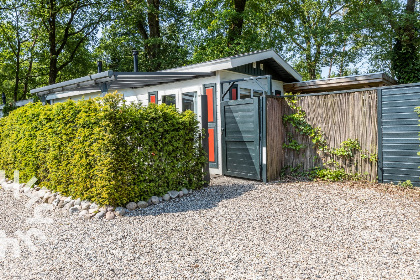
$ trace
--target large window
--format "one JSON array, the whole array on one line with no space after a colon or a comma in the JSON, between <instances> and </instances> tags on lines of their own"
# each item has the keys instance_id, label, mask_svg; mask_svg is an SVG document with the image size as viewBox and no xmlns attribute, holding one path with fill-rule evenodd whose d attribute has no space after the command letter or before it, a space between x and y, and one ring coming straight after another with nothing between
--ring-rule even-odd
<instances>
[{"instance_id":1,"label":"large window","mask_svg":"<svg viewBox=\"0 0 420 280\"><path fill-rule=\"evenodd\" d=\"M169 105L175 105L176 107L176 95L174 94L170 94L172 95L166 95L162 96L162 103Z\"/></svg>"},{"instance_id":2,"label":"large window","mask_svg":"<svg viewBox=\"0 0 420 280\"><path fill-rule=\"evenodd\" d=\"M196 105L197 93L195 92L190 92L188 93L183 93L182 96L182 111L190 110L194 112L194 113L198 113L196 111L197 107Z\"/></svg>"}]
</instances>

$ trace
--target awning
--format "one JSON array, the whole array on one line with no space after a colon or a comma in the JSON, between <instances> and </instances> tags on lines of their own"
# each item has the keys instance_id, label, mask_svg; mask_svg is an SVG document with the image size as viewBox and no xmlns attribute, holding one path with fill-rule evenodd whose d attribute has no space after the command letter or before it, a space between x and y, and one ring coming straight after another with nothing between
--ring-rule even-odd
<instances>
[{"instance_id":1,"label":"awning","mask_svg":"<svg viewBox=\"0 0 420 280\"><path fill-rule=\"evenodd\" d=\"M108 90L114 90L128 88L139 88L173 82L193 79L203 77L214 76L215 72L114 72L111 70L91 75L43 87L31 90L30 93L40 96L53 93L69 91L101 90L105 84Z\"/></svg>"}]
</instances>

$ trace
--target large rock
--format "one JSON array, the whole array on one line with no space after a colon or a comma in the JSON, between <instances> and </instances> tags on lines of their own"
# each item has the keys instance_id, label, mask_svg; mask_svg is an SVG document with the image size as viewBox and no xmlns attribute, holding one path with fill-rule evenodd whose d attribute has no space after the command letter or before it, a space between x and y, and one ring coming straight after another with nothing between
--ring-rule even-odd
<instances>
[{"instance_id":1,"label":"large rock","mask_svg":"<svg viewBox=\"0 0 420 280\"><path fill-rule=\"evenodd\" d=\"M60 200L58 204L57 205L58 208L63 208L65 204L64 200Z\"/></svg>"},{"instance_id":2,"label":"large rock","mask_svg":"<svg viewBox=\"0 0 420 280\"><path fill-rule=\"evenodd\" d=\"M96 203L92 203L90 206L90 209L98 209L99 207Z\"/></svg>"},{"instance_id":3,"label":"large rock","mask_svg":"<svg viewBox=\"0 0 420 280\"><path fill-rule=\"evenodd\" d=\"M73 206L75 207L71 207L69 210L69 214L72 215L76 214L80 212L80 206Z\"/></svg>"},{"instance_id":4,"label":"large rock","mask_svg":"<svg viewBox=\"0 0 420 280\"><path fill-rule=\"evenodd\" d=\"M126 212L126 209L122 207L117 207L115 210L115 214L118 216L124 216Z\"/></svg>"},{"instance_id":5,"label":"large rock","mask_svg":"<svg viewBox=\"0 0 420 280\"><path fill-rule=\"evenodd\" d=\"M59 205L60 201L60 199L59 198L55 198L55 199L52 203L53 206L57 207Z\"/></svg>"},{"instance_id":6,"label":"large rock","mask_svg":"<svg viewBox=\"0 0 420 280\"><path fill-rule=\"evenodd\" d=\"M137 207L142 209L143 208L144 208L148 207L149 204L147 202L143 201L139 201L137 204Z\"/></svg>"},{"instance_id":7,"label":"large rock","mask_svg":"<svg viewBox=\"0 0 420 280\"><path fill-rule=\"evenodd\" d=\"M131 202L127 204L126 207L128 210L135 210L137 208L137 204L135 202Z\"/></svg>"},{"instance_id":8,"label":"large rock","mask_svg":"<svg viewBox=\"0 0 420 280\"><path fill-rule=\"evenodd\" d=\"M151 202L156 205L157 204L159 204L159 197L156 196L152 196L151 198Z\"/></svg>"},{"instance_id":9,"label":"large rock","mask_svg":"<svg viewBox=\"0 0 420 280\"><path fill-rule=\"evenodd\" d=\"M69 205L69 207L73 207L74 206L74 202L72 199L70 202L66 203L66 206Z\"/></svg>"},{"instance_id":10,"label":"large rock","mask_svg":"<svg viewBox=\"0 0 420 280\"><path fill-rule=\"evenodd\" d=\"M80 206L81 204L81 200L79 197L77 200L76 198L74 205L76 206Z\"/></svg>"},{"instance_id":11,"label":"large rock","mask_svg":"<svg viewBox=\"0 0 420 280\"><path fill-rule=\"evenodd\" d=\"M82 202L81 205L81 209L84 210L89 210L91 205L89 202Z\"/></svg>"},{"instance_id":12,"label":"large rock","mask_svg":"<svg viewBox=\"0 0 420 280\"><path fill-rule=\"evenodd\" d=\"M184 195L183 191L180 191L178 195L179 197L183 197Z\"/></svg>"},{"instance_id":13,"label":"large rock","mask_svg":"<svg viewBox=\"0 0 420 280\"><path fill-rule=\"evenodd\" d=\"M172 199L176 198L177 196L178 198L179 192L177 191L169 191L169 194Z\"/></svg>"},{"instance_id":14,"label":"large rock","mask_svg":"<svg viewBox=\"0 0 420 280\"><path fill-rule=\"evenodd\" d=\"M106 214L106 212L105 211L102 211L98 212L95 216L96 219L102 219Z\"/></svg>"},{"instance_id":15,"label":"large rock","mask_svg":"<svg viewBox=\"0 0 420 280\"><path fill-rule=\"evenodd\" d=\"M107 220L111 220L115 218L115 216L114 212L110 211L112 212L106 212L106 218Z\"/></svg>"},{"instance_id":16,"label":"large rock","mask_svg":"<svg viewBox=\"0 0 420 280\"><path fill-rule=\"evenodd\" d=\"M182 188L182 191L184 195L187 195L189 193L187 189L186 188Z\"/></svg>"},{"instance_id":17,"label":"large rock","mask_svg":"<svg viewBox=\"0 0 420 280\"><path fill-rule=\"evenodd\" d=\"M165 194L162 198L165 202L166 201L170 200L170 195L169 194Z\"/></svg>"},{"instance_id":18,"label":"large rock","mask_svg":"<svg viewBox=\"0 0 420 280\"><path fill-rule=\"evenodd\" d=\"M68 203L64 205L63 209L63 213L68 213L70 208L74 206L69 203Z\"/></svg>"}]
</instances>

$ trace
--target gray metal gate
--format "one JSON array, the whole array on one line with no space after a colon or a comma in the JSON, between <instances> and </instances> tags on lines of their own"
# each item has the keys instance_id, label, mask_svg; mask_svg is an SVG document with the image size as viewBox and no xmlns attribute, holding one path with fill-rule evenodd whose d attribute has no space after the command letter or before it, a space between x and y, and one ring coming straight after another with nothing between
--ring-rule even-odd
<instances>
[{"instance_id":1,"label":"gray metal gate","mask_svg":"<svg viewBox=\"0 0 420 280\"><path fill-rule=\"evenodd\" d=\"M379 142L378 153L378 169L379 182L395 182L410 180L415 186L420 186L420 158L417 154L420 150L419 130L420 131L418 115L414 111L415 107L420 106L420 86L413 87L401 87L378 89L378 136Z\"/></svg>"},{"instance_id":2,"label":"gray metal gate","mask_svg":"<svg viewBox=\"0 0 420 280\"><path fill-rule=\"evenodd\" d=\"M222 169L224 175L259 180L261 180L260 135L260 121L259 98L251 98L249 99L226 101L221 103L222 121L222 154L223 160Z\"/></svg>"}]
</instances>

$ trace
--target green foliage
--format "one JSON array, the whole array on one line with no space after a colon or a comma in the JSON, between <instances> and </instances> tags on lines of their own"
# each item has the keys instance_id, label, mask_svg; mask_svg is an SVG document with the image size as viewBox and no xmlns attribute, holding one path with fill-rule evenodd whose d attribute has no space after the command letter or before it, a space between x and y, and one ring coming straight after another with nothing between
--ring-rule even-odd
<instances>
[{"instance_id":1,"label":"green foliage","mask_svg":"<svg viewBox=\"0 0 420 280\"><path fill-rule=\"evenodd\" d=\"M398 184L398 186L402 186L401 187L413 189L414 187L414 186L411 181L412 180L407 180L403 182L400 181Z\"/></svg>"},{"instance_id":2,"label":"green foliage","mask_svg":"<svg viewBox=\"0 0 420 280\"><path fill-rule=\"evenodd\" d=\"M297 141L292 138L293 137L292 134L288 133L287 136L288 141L284 143L283 144L283 148L293 149L294 150L299 151L307 147L306 146L306 145L299 144Z\"/></svg>"},{"instance_id":3,"label":"green foliage","mask_svg":"<svg viewBox=\"0 0 420 280\"><path fill-rule=\"evenodd\" d=\"M346 180L350 177L349 176L343 168L333 170L333 169L318 168L314 168L310 173L312 179L317 179L329 181L341 181Z\"/></svg>"},{"instance_id":4,"label":"green foliage","mask_svg":"<svg viewBox=\"0 0 420 280\"><path fill-rule=\"evenodd\" d=\"M329 150L329 153L334 155L343 157L347 158L351 158L354 157L355 152L361 150L360 144L358 140L350 139L346 140L341 143L339 148L333 148Z\"/></svg>"},{"instance_id":5,"label":"green foliage","mask_svg":"<svg viewBox=\"0 0 420 280\"><path fill-rule=\"evenodd\" d=\"M64 103L44 106L40 103L30 103L12 112L8 117L0 119L0 168L6 170L6 175L11 176L14 170L19 170L22 181L27 181L34 175L40 180L39 185L75 198L88 199L103 205L123 205L128 202L146 199L153 195L162 195L168 191L185 187L195 189L202 185L203 174L202 170L205 160L202 149L196 143L200 143L198 122L191 110L179 114L173 106L151 104L148 108L135 104L127 104L121 96L116 94L109 94L103 98L92 99L75 102L70 100Z\"/></svg>"},{"instance_id":6,"label":"green foliage","mask_svg":"<svg viewBox=\"0 0 420 280\"><path fill-rule=\"evenodd\" d=\"M4 117L5 117L9 115L11 111L15 110L17 108L14 102L10 102L5 104L4 105L2 110L3 116Z\"/></svg>"}]
</instances>

